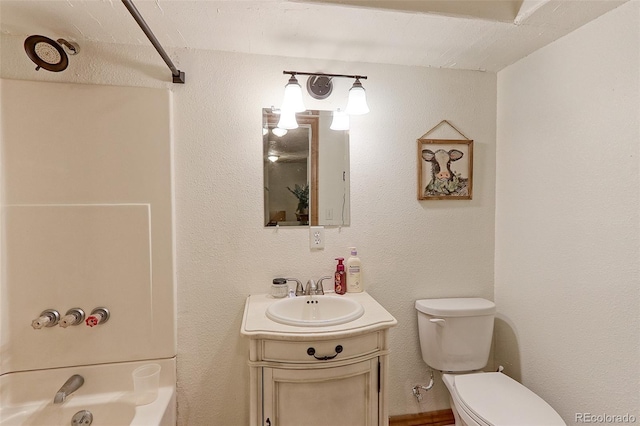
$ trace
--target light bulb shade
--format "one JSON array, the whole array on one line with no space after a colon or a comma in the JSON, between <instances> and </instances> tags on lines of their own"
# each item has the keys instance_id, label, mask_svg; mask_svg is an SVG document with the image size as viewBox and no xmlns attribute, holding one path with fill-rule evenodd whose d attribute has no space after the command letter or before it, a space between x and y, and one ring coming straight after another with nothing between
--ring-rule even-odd
<instances>
[{"instance_id":1,"label":"light bulb shade","mask_svg":"<svg viewBox=\"0 0 640 426\"><path fill-rule=\"evenodd\" d=\"M292 75L288 83L285 87L284 95L283 100L281 107L282 114L289 111L298 112L302 112L306 110L302 98L302 91L297 79Z\"/></svg>"},{"instance_id":2,"label":"light bulb shade","mask_svg":"<svg viewBox=\"0 0 640 426\"><path fill-rule=\"evenodd\" d=\"M349 92L347 107L345 112L350 115L360 115L368 113L370 111L366 100L366 94L365 90L359 80L357 78Z\"/></svg>"},{"instance_id":3,"label":"light bulb shade","mask_svg":"<svg viewBox=\"0 0 640 426\"><path fill-rule=\"evenodd\" d=\"M284 111L284 109L281 113L279 123L278 121L277 127L283 129L289 129L289 130L298 128L298 124L295 115L295 111Z\"/></svg>"},{"instance_id":4,"label":"light bulb shade","mask_svg":"<svg viewBox=\"0 0 640 426\"><path fill-rule=\"evenodd\" d=\"M277 155L271 154L273 155L268 155L268 160L272 162L276 162L279 158L279 156Z\"/></svg>"},{"instance_id":5,"label":"light bulb shade","mask_svg":"<svg viewBox=\"0 0 640 426\"><path fill-rule=\"evenodd\" d=\"M338 109L333 112L333 119L329 129L336 130L349 130L349 118L348 114L344 111Z\"/></svg>"},{"instance_id":6,"label":"light bulb shade","mask_svg":"<svg viewBox=\"0 0 640 426\"><path fill-rule=\"evenodd\" d=\"M284 136L288 131L286 129L278 127L272 129L272 132L275 136L280 137Z\"/></svg>"}]
</instances>

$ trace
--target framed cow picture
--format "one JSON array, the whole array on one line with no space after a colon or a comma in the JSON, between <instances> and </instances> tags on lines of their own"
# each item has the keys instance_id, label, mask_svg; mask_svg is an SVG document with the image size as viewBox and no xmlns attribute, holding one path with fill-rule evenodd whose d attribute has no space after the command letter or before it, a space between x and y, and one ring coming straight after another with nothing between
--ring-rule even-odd
<instances>
[{"instance_id":1,"label":"framed cow picture","mask_svg":"<svg viewBox=\"0 0 640 426\"><path fill-rule=\"evenodd\" d=\"M418 172L418 200L472 200L473 176L473 140L423 139L417 139Z\"/></svg>"}]
</instances>

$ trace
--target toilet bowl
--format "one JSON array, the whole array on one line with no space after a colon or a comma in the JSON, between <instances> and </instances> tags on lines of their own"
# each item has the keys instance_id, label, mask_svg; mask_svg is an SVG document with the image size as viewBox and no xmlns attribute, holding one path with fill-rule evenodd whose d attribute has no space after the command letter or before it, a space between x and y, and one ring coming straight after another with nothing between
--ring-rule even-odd
<instances>
[{"instance_id":1,"label":"toilet bowl","mask_svg":"<svg viewBox=\"0 0 640 426\"><path fill-rule=\"evenodd\" d=\"M443 372L442 379L450 393L451 407L455 418L456 426L554 426L567 425L554 409L540 397L523 385L500 372L480 372L487 365L493 331L495 304L488 300L477 298L453 298L449 299L425 299L416 301L420 342L423 359L430 367Z\"/></svg>"},{"instance_id":2,"label":"toilet bowl","mask_svg":"<svg viewBox=\"0 0 640 426\"><path fill-rule=\"evenodd\" d=\"M485 373L457 374L443 374L443 380L451 395L452 408L456 417L456 425L479 426L543 426L567 425L552 407L536 394L518 382L499 372L487 372Z\"/></svg>"}]
</instances>

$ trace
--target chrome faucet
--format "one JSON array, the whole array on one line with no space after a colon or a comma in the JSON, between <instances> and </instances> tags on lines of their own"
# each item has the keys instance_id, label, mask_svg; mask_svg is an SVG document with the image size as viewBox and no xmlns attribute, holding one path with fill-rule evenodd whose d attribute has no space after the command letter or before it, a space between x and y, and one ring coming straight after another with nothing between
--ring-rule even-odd
<instances>
[{"instance_id":1,"label":"chrome faucet","mask_svg":"<svg viewBox=\"0 0 640 426\"><path fill-rule=\"evenodd\" d=\"M311 280L308 280L305 288L304 289L304 295L316 295L317 293L317 286L314 280L310 279Z\"/></svg>"},{"instance_id":2,"label":"chrome faucet","mask_svg":"<svg viewBox=\"0 0 640 426\"><path fill-rule=\"evenodd\" d=\"M319 278L317 282L318 290L319 293L317 294L320 294L324 295L323 281L332 279L335 277L329 276L324 276L320 278Z\"/></svg>"},{"instance_id":3,"label":"chrome faucet","mask_svg":"<svg viewBox=\"0 0 640 426\"><path fill-rule=\"evenodd\" d=\"M322 283L324 280L333 278L330 276L323 276L316 283L313 279L309 279L305 287L301 281L295 278L285 278L286 281L295 281L296 285L295 294L293 294L293 290L291 288L289 291L288 297L300 296L307 295L324 295L324 291Z\"/></svg>"},{"instance_id":4,"label":"chrome faucet","mask_svg":"<svg viewBox=\"0 0 640 426\"><path fill-rule=\"evenodd\" d=\"M295 296L299 296L303 295L304 291L301 281L296 278L284 278L288 281L294 281L298 284L296 284Z\"/></svg>"},{"instance_id":5,"label":"chrome faucet","mask_svg":"<svg viewBox=\"0 0 640 426\"><path fill-rule=\"evenodd\" d=\"M54 404L58 404L62 403L66 400L67 396L74 392L81 387L84 383L84 378L80 375L77 374L70 377L62 386L55 395L54 400Z\"/></svg>"},{"instance_id":6,"label":"chrome faucet","mask_svg":"<svg viewBox=\"0 0 640 426\"><path fill-rule=\"evenodd\" d=\"M331 279L331 276L323 276L316 282L312 279L308 280L304 293L306 295L324 295L324 291L323 287L322 282L327 279Z\"/></svg>"}]
</instances>

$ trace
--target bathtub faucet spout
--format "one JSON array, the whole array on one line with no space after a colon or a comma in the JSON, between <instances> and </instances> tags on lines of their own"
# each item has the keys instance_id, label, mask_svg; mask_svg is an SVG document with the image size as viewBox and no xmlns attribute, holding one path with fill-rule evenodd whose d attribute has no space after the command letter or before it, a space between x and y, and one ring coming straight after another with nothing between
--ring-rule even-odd
<instances>
[{"instance_id":1,"label":"bathtub faucet spout","mask_svg":"<svg viewBox=\"0 0 640 426\"><path fill-rule=\"evenodd\" d=\"M55 395L54 400L54 404L58 404L63 403L70 394L74 392L81 387L84 383L84 379L81 375L77 375L77 374L70 377L62 386Z\"/></svg>"}]
</instances>

